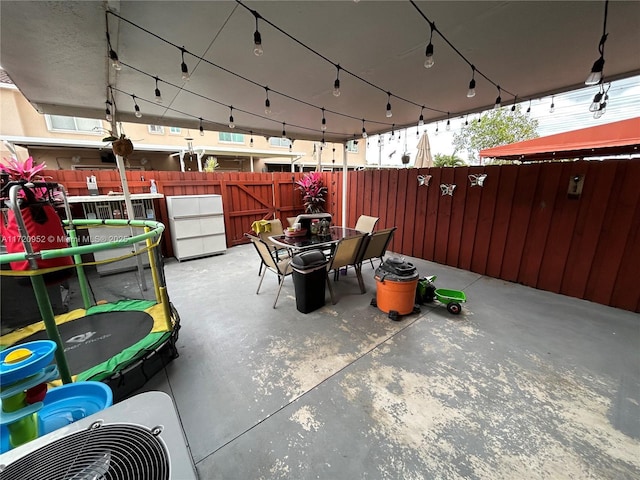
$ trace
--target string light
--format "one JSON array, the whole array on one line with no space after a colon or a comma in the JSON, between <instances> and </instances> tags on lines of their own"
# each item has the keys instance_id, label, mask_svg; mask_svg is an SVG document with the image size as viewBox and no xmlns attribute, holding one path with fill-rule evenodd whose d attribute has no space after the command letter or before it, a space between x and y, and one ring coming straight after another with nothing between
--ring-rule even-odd
<instances>
[{"instance_id":1,"label":"string light","mask_svg":"<svg viewBox=\"0 0 640 480\"><path fill-rule=\"evenodd\" d=\"M390 92L387 92L388 96L388 102L386 106L386 112L385 116L388 118L391 118L393 114L392 113L391 106L390 102L391 94Z\"/></svg>"},{"instance_id":2,"label":"string light","mask_svg":"<svg viewBox=\"0 0 640 480\"><path fill-rule=\"evenodd\" d=\"M472 78L469 83L469 89L468 87L467 97L470 98L474 97L476 95L475 86L476 88L475 75L475 70L476 70L474 65L471 65L472 71Z\"/></svg>"},{"instance_id":3,"label":"string light","mask_svg":"<svg viewBox=\"0 0 640 480\"><path fill-rule=\"evenodd\" d=\"M265 103L265 113L266 115L270 115L272 111L271 109L271 105L269 97L269 88L267 87L265 87L266 96Z\"/></svg>"},{"instance_id":4,"label":"string light","mask_svg":"<svg viewBox=\"0 0 640 480\"><path fill-rule=\"evenodd\" d=\"M184 46L180 48L181 52L182 60L181 66L182 78L183 81L187 81L190 79L190 75L186 64L184 58L185 50Z\"/></svg>"},{"instance_id":5,"label":"string light","mask_svg":"<svg viewBox=\"0 0 640 480\"><path fill-rule=\"evenodd\" d=\"M255 10L251 10L255 18L256 29L254 33L254 48L253 53L257 56L261 56L263 53L262 42L261 35L258 29L258 19L260 18L260 14Z\"/></svg>"},{"instance_id":6,"label":"string light","mask_svg":"<svg viewBox=\"0 0 640 480\"><path fill-rule=\"evenodd\" d=\"M229 125L228 123L229 128L234 129L235 127L234 119L233 114L233 106L230 106L230 112L229 121Z\"/></svg>"},{"instance_id":7,"label":"string light","mask_svg":"<svg viewBox=\"0 0 640 480\"><path fill-rule=\"evenodd\" d=\"M424 117L423 113L424 107L423 105L421 108L421 111L418 122L418 126L423 126L424 124Z\"/></svg>"},{"instance_id":8,"label":"string light","mask_svg":"<svg viewBox=\"0 0 640 480\"><path fill-rule=\"evenodd\" d=\"M439 122L436 122L435 136L438 136L439 130Z\"/></svg>"},{"instance_id":9,"label":"string light","mask_svg":"<svg viewBox=\"0 0 640 480\"><path fill-rule=\"evenodd\" d=\"M531 114L531 100L529 100L529 104L527 110L526 109L526 114L529 115Z\"/></svg>"},{"instance_id":10,"label":"string light","mask_svg":"<svg viewBox=\"0 0 640 480\"><path fill-rule=\"evenodd\" d=\"M120 71L122 67L122 66L119 61L118 55L117 54L113 49L111 45L109 33L108 32L106 33L109 51L109 56L111 63L111 65L115 70Z\"/></svg>"},{"instance_id":11,"label":"string light","mask_svg":"<svg viewBox=\"0 0 640 480\"><path fill-rule=\"evenodd\" d=\"M363 117L362 122L362 138L365 139L366 139L368 135L367 134L365 126L365 120Z\"/></svg>"},{"instance_id":12,"label":"string light","mask_svg":"<svg viewBox=\"0 0 640 480\"><path fill-rule=\"evenodd\" d=\"M602 86L601 86L599 91L598 91L594 97L592 102L589 108L589 111L594 112L595 112L599 109L600 103L603 97Z\"/></svg>"},{"instance_id":13,"label":"string light","mask_svg":"<svg viewBox=\"0 0 640 480\"><path fill-rule=\"evenodd\" d=\"M108 122L111 122L113 119L110 108L111 105L112 107L112 102L106 99L105 118Z\"/></svg>"},{"instance_id":14,"label":"string light","mask_svg":"<svg viewBox=\"0 0 640 480\"><path fill-rule=\"evenodd\" d=\"M136 118L141 118L142 116L142 112L141 114L140 108L136 101L136 97L135 95L131 95L134 103L134 107L135 115Z\"/></svg>"},{"instance_id":15,"label":"string light","mask_svg":"<svg viewBox=\"0 0 640 480\"><path fill-rule=\"evenodd\" d=\"M336 78L334 82L333 94L335 97L339 97L341 93L340 88L340 83L339 76L340 70L341 68L339 64L335 64L336 70Z\"/></svg>"},{"instance_id":16,"label":"string light","mask_svg":"<svg viewBox=\"0 0 640 480\"><path fill-rule=\"evenodd\" d=\"M313 53L321 57L326 61L331 62L333 66L335 64L321 54L312 49L262 17L259 13L246 7L242 2L238 2L238 4L249 11L255 16L256 30L259 36L259 24L258 19L262 19L302 46L306 48ZM434 22L432 22L425 17L430 27L430 37L429 41L432 45L433 37L433 31L436 31L450 46L454 47L442 34L436 27ZM373 84L353 73L341 67L346 72L373 87L385 92L385 90L378 86ZM135 27L144 30L143 28L125 19L113 11L108 11L107 13L131 23ZM180 48L158 35L151 32L146 32L155 36L159 39L174 46L176 48ZM222 67L190 53L192 55L201 60L211 64L212 66L223 69ZM228 72L244 80L257 85L257 83L252 81L233 72ZM305 104L306 102L279 92L281 94L286 96L291 99ZM395 96L398 98L409 103L419 106L420 105L410 100ZM495 85L495 84L478 69L478 73ZM445 112L428 107L424 107L435 112L445 113ZM351 116L337 112L333 112L335 114L351 118ZM419 9L412 0L410 1L419 12ZM455 51L466 61L459 51L454 48ZM260 49L262 43L260 37ZM505 93L509 93L506 89ZM263 89L265 87L260 85ZM468 62L470 66L472 64ZM336 78L338 79L338 74Z\"/></svg>"},{"instance_id":17,"label":"string light","mask_svg":"<svg viewBox=\"0 0 640 480\"><path fill-rule=\"evenodd\" d=\"M514 97L514 101L511 108L511 112L515 112L516 111L516 107L517 97L518 96Z\"/></svg>"},{"instance_id":18,"label":"string light","mask_svg":"<svg viewBox=\"0 0 640 480\"><path fill-rule=\"evenodd\" d=\"M427 45L425 54L426 56L424 64L425 69L431 68L434 64L434 60L433 56L434 52L434 48L432 42L433 34L435 27L435 23L429 21L430 29L430 36L428 45Z\"/></svg>"},{"instance_id":19,"label":"string light","mask_svg":"<svg viewBox=\"0 0 640 480\"><path fill-rule=\"evenodd\" d=\"M449 112L447 112L447 121L445 129L446 131L450 131L451 127L450 123Z\"/></svg>"},{"instance_id":20,"label":"string light","mask_svg":"<svg viewBox=\"0 0 640 480\"><path fill-rule=\"evenodd\" d=\"M200 122L199 126L199 130L200 136L204 136L203 120L200 116L199 120Z\"/></svg>"},{"instance_id":21,"label":"string light","mask_svg":"<svg viewBox=\"0 0 640 480\"><path fill-rule=\"evenodd\" d=\"M322 114L321 129L323 132L326 131L327 128L325 115L325 111L324 107L320 110L322 110Z\"/></svg>"},{"instance_id":22,"label":"string light","mask_svg":"<svg viewBox=\"0 0 640 480\"><path fill-rule=\"evenodd\" d=\"M599 58L594 63L590 73L585 81L585 85L595 85L601 82L603 78L603 70L605 61L604 58L604 46L608 36L606 29L609 0L605 0L605 9L603 27L603 33L598 46L598 50L600 54Z\"/></svg>"},{"instance_id":23,"label":"string light","mask_svg":"<svg viewBox=\"0 0 640 480\"><path fill-rule=\"evenodd\" d=\"M285 122L282 123L283 127L282 134L282 138L287 138L286 135L285 126Z\"/></svg>"},{"instance_id":24,"label":"string light","mask_svg":"<svg viewBox=\"0 0 640 480\"><path fill-rule=\"evenodd\" d=\"M253 131L250 131L250 147L253 147L254 146Z\"/></svg>"},{"instance_id":25,"label":"string light","mask_svg":"<svg viewBox=\"0 0 640 480\"><path fill-rule=\"evenodd\" d=\"M554 113L555 109L554 98L554 96L552 96L552 101L550 106L549 113Z\"/></svg>"},{"instance_id":26,"label":"string light","mask_svg":"<svg viewBox=\"0 0 640 480\"><path fill-rule=\"evenodd\" d=\"M162 103L163 101L160 90L159 91L158 84L159 79L156 75L155 80L155 101L158 103Z\"/></svg>"},{"instance_id":27,"label":"string light","mask_svg":"<svg viewBox=\"0 0 640 480\"><path fill-rule=\"evenodd\" d=\"M468 113L467 116L465 118L465 126L468 126Z\"/></svg>"},{"instance_id":28,"label":"string light","mask_svg":"<svg viewBox=\"0 0 640 480\"><path fill-rule=\"evenodd\" d=\"M498 91L498 95L495 101L494 108L495 109L497 109L501 107L501 101L502 103L501 94L501 89L499 85L497 87Z\"/></svg>"}]
</instances>

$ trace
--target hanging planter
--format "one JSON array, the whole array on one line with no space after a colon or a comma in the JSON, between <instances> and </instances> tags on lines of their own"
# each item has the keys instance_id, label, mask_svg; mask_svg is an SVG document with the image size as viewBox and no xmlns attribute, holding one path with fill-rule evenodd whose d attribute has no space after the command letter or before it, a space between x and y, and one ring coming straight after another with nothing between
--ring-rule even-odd
<instances>
[{"instance_id":1,"label":"hanging planter","mask_svg":"<svg viewBox=\"0 0 640 480\"><path fill-rule=\"evenodd\" d=\"M25 252L25 243L29 243L34 253L44 250L60 249L68 247L67 238L60 219L54 207L54 196L46 187L32 185L45 180L39 173L46 168L45 164L34 165L33 158L29 158L23 162L16 159L5 159L6 165L0 165L0 169L7 177L9 182L21 182L21 188L18 194L17 209L6 200L10 190L5 187L1 195L10 208L7 213L7 223L0 222L2 237L7 253L20 253ZM71 256L48 259L36 259L38 269L42 269L66 266L70 266L74 264ZM67 278L72 274L70 268L44 274L45 280L49 283ZM31 269L28 260L9 263L11 269L23 271ZM26 233L20 230L16 216L16 210L22 216L26 229Z\"/></svg>"},{"instance_id":2,"label":"hanging planter","mask_svg":"<svg viewBox=\"0 0 640 480\"><path fill-rule=\"evenodd\" d=\"M410 156L409 154L405 152L401 157L401 160L404 165L406 165L408 164L410 160Z\"/></svg>"}]
</instances>

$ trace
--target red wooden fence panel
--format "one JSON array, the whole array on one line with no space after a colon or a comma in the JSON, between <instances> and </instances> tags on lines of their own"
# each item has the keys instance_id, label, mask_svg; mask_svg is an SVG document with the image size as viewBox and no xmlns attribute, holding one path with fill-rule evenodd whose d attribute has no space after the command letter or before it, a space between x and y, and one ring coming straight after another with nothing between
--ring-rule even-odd
<instances>
[{"instance_id":1,"label":"red wooden fence panel","mask_svg":"<svg viewBox=\"0 0 640 480\"><path fill-rule=\"evenodd\" d=\"M511 212L505 248L502 260L502 269L498 278L516 282L519 277L520 267L527 237L540 168L540 164L518 165L514 193L511 202ZM509 181L505 176L505 183Z\"/></svg>"}]
</instances>

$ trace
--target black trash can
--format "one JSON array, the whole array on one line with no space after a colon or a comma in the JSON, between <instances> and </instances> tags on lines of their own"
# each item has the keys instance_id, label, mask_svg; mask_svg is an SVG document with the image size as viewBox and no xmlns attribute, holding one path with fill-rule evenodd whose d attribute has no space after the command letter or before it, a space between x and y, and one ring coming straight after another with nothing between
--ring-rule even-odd
<instances>
[{"instance_id":1,"label":"black trash can","mask_svg":"<svg viewBox=\"0 0 640 480\"><path fill-rule=\"evenodd\" d=\"M294 284L297 309L303 313L309 313L325 305L326 266L328 262L323 252L319 250L309 250L301 253L293 257L291 264L293 271L293 280Z\"/></svg>"}]
</instances>

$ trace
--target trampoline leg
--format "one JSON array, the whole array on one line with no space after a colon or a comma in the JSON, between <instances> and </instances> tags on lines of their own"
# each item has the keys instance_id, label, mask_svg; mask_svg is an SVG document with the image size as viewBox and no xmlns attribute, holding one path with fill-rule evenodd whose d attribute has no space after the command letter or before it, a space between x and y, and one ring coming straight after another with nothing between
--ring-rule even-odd
<instances>
[{"instance_id":1,"label":"trampoline leg","mask_svg":"<svg viewBox=\"0 0 640 480\"><path fill-rule=\"evenodd\" d=\"M59 331L55 322L55 316L48 296L46 287L42 275L34 275L30 277L39 308L49 339L55 342L57 346L55 353L56 361L62 382L65 384L72 383L71 375L64 351L64 346L63 346Z\"/></svg>"},{"instance_id":2,"label":"trampoline leg","mask_svg":"<svg viewBox=\"0 0 640 480\"><path fill-rule=\"evenodd\" d=\"M146 243L148 250L147 252L150 264L150 266L156 299L159 304L163 301L162 298L159 285L159 281L155 256L153 250L153 244L151 238L147 238ZM147 233L151 231L150 227L145 227L144 231Z\"/></svg>"},{"instance_id":3,"label":"trampoline leg","mask_svg":"<svg viewBox=\"0 0 640 480\"><path fill-rule=\"evenodd\" d=\"M78 277L78 281L80 288L84 306L85 310L91 307L91 302L88 290L86 276L84 270L82 266L82 260L81 255L74 255L73 258L76 265L76 270ZM72 247L78 247L77 233L74 227L69 230L69 233Z\"/></svg>"}]
</instances>

